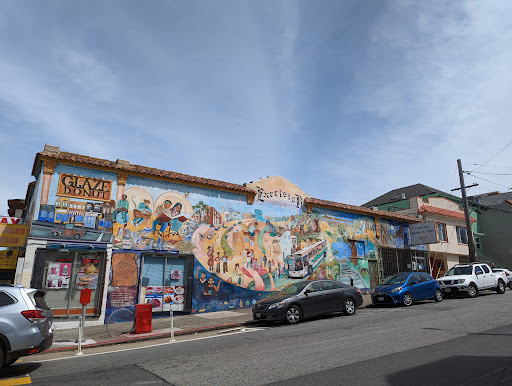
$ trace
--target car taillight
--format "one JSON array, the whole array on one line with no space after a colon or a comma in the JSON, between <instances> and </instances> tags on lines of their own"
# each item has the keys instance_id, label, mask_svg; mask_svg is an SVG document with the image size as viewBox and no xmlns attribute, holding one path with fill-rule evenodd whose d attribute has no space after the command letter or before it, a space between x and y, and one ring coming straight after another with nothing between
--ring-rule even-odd
<instances>
[{"instance_id":1,"label":"car taillight","mask_svg":"<svg viewBox=\"0 0 512 386\"><path fill-rule=\"evenodd\" d=\"M39 321L39 319L44 319L47 317L45 316L44 316L42 311L38 310L25 310L27 311L22 311L21 314L28 320L32 323Z\"/></svg>"}]
</instances>

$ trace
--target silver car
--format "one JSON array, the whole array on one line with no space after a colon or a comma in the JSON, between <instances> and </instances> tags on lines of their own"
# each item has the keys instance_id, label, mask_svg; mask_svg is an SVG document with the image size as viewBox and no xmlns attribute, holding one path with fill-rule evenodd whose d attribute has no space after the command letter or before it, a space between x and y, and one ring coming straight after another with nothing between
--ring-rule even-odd
<instances>
[{"instance_id":1,"label":"silver car","mask_svg":"<svg viewBox=\"0 0 512 386\"><path fill-rule=\"evenodd\" d=\"M53 313L44 301L45 292L40 290L15 286L10 284L0 283L0 368L11 365L20 357L41 352L51 347L53 340L53 333L51 329L53 318Z\"/></svg>"}]
</instances>

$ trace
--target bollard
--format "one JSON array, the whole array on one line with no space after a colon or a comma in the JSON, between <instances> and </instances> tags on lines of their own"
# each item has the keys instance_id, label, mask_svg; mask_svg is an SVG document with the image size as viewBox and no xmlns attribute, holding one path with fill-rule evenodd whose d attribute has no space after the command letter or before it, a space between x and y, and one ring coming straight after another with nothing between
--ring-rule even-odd
<instances>
[{"instance_id":1,"label":"bollard","mask_svg":"<svg viewBox=\"0 0 512 386\"><path fill-rule=\"evenodd\" d=\"M79 356L82 355L83 355L82 348L82 339L83 329L82 331L83 325L83 318L81 315L79 318L79 330L78 347L78 351L75 355Z\"/></svg>"},{"instance_id":2,"label":"bollard","mask_svg":"<svg viewBox=\"0 0 512 386\"><path fill-rule=\"evenodd\" d=\"M173 315L173 310L172 305L171 303L170 315L171 319L171 336L170 343L176 342L174 335Z\"/></svg>"},{"instance_id":3,"label":"bollard","mask_svg":"<svg viewBox=\"0 0 512 386\"><path fill-rule=\"evenodd\" d=\"M350 285L353 286L354 285L354 281L353 277L350 277Z\"/></svg>"}]
</instances>

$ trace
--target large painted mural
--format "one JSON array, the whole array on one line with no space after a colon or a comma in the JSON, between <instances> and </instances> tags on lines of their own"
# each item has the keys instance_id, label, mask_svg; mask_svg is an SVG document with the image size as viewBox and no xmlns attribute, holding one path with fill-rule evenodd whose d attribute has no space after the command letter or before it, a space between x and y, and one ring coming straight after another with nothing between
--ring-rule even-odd
<instances>
[{"instance_id":1,"label":"large painted mural","mask_svg":"<svg viewBox=\"0 0 512 386\"><path fill-rule=\"evenodd\" d=\"M115 205L115 184L113 180L116 174L69 166L57 165L51 185L45 196L45 202L39 202L39 208L31 223L30 237L62 240L63 239L97 242L110 242L112 238L112 215ZM37 191L38 198L42 192Z\"/></svg>"},{"instance_id":2,"label":"large painted mural","mask_svg":"<svg viewBox=\"0 0 512 386\"><path fill-rule=\"evenodd\" d=\"M222 195L215 196L192 191L165 191L152 187L147 189L140 185L128 187L113 209L113 248L128 250L164 250L195 254L193 312L202 312L252 306L258 299L282 288L295 280L332 279L348 283L352 282L365 293L369 292L370 285L369 281L368 260L377 258L376 222L372 217L350 213L318 209L306 214L302 204L306 195L294 185L278 176L259 182L257 200L253 205L248 205L245 200L238 200ZM402 248L407 241L408 225L383 220L378 224L383 246Z\"/></svg>"}]
</instances>

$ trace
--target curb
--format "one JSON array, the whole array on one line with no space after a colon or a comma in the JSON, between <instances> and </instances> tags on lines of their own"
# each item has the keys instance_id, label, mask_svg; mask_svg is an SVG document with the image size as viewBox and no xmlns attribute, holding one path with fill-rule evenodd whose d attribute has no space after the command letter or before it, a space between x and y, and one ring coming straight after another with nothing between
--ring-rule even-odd
<instances>
[{"instance_id":1,"label":"curb","mask_svg":"<svg viewBox=\"0 0 512 386\"><path fill-rule=\"evenodd\" d=\"M134 338L126 337L119 339L115 339L107 341L88 344L86 345L82 345L82 349L109 346L121 344L132 343L159 339L171 336L171 332L167 332L163 333L156 333L152 335L147 335L143 337L139 337L134 334ZM224 324L184 330L175 331L174 336L190 335L193 334L226 329L240 327L258 323L258 321L249 320L251 321ZM66 347L60 347L43 351L42 353L54 353L59 352L74 351L79 348L76 346L68 346Z\"/></svg>"}]
</instances>

